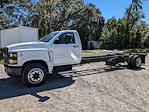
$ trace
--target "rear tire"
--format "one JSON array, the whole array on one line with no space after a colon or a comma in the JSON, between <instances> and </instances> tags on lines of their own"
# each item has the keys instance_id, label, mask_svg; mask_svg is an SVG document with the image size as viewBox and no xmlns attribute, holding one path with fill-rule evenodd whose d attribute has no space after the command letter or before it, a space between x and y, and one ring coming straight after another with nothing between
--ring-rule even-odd
<instances>
[{"instance_id":1,"label":"rear tire","mask_svg":"<svg viewBox=\"0 0 149 112\"><path fill-rule=\"evenodd\" d=\"M136 55L132 58L132 62L133 68L140 68L142 64L142 60L140 56Z\"/></svg>"},{"instance_id":2,"label":"rear tire","mask_svg":"<svg viewBox=\"0 0 149 112\"><path fill-rule=\"evenodd\" d=\"M132 61L132 57L133 59L134 55L130 55L127 60L128 66L129 67L131 68L133 66Z\"/></svg>"},{"instance_id":3,"label":"rear tire","mask_svg":"<svg viewBox=\"0 0 149 112\"><path fill-rule=\"evenodd\" d=\"M42 64L34 63L35 64L31 64L24 68L26 69L23 70L22 77L22 81L28 86L34 87L32 86L38 86L43 84L47 76L48 72L47 68L43 65Z\"/></svg>"}]
</instances>

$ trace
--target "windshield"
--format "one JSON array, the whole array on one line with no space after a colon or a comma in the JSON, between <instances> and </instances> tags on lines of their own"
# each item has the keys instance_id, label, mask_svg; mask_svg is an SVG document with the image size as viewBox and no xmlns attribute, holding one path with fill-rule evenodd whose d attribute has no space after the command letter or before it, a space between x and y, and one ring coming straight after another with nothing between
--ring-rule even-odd
<instances>
[{"instance_id":1,"label":"windshield","mask_svg":"<svg viewBox=\"0 0 149 112\"><path fill-rule=\"evenodd\" d=\"M59 33L58 30L57 32L53 32L40 39L40 41L44 42L48 42Z\"/></svg>"}]
</instances>

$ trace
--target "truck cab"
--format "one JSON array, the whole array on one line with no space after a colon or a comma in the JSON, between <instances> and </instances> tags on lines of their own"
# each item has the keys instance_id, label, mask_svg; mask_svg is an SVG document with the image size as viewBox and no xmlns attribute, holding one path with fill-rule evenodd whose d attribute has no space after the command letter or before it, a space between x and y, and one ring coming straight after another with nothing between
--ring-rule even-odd
<instances>
[{"instance_id":1,"label":"truck cab","mask_svg":"<svg viewBox=\"0 0 149 112\"><path fill-rule=\"evenodd\" d=\"M41 85L44 81L45 80L47 75L56 72L64 71L72 69L72 65L80 63L82 58L82 47L80 39L80 37L77 31L73 30L65 30L61 31L56 31L49 34L44 37L37 42L32 42L22 43L10 45L3 49L3 53L5 61L5 65L4 63L6 73L10 76L20 76L25 84L29 86L34 86Z\"/></svg>"}]
</instances>

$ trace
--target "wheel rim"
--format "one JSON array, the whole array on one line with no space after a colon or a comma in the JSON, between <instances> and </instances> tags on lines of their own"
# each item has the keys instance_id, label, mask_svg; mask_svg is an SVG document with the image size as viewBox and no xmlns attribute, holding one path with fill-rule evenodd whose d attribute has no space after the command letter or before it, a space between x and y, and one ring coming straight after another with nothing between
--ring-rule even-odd
<instances>
[{"instance_id":1,"label":"wheel rim","mask_svg":"<svg viewBox=\"0 0 149 112\"><path fill-rule=\"evenodd\" d=\"M140 57L139 56L136 60L136 62L135 62L137 67L140 67L142 63L142 61Z\"/></svg>"},{"instance_id":2,"label":"wheel rim","mask_svg":"<svg viewBox=\"0 0 149 112\"><path fill-rule=\"evenodd\" d=\"M38 68L34 68L30 70L28 74L28 81L33 84L37 84L43 81L44 77L44 73L42 69Z\"/></svg>"}]
</instances>

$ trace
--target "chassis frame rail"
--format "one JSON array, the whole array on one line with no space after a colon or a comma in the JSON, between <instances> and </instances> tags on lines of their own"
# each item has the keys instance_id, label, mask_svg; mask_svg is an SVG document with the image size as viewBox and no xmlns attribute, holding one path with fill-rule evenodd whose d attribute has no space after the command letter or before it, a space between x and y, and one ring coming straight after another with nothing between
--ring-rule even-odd
<instances>
[{"instance_id":1,"label":"chassis frame rail","mask_svg":"<svg viewBox=\"0 0 149 112\"><path fill-rule=\"evenodd\" d=\"M132 55L132 57L137 56L141 58L143 64L145 64L145 57L148 55L144 53L116 53L114 54L105 55L101 56L87 57L83 57L81 63L82 64L90 63L99 62L103 61L106 62L107 65L115 65L119 63L123 63L121 62L125 63L123 62L128 62L128 60Z\"/></svg>"}]
</instances>

